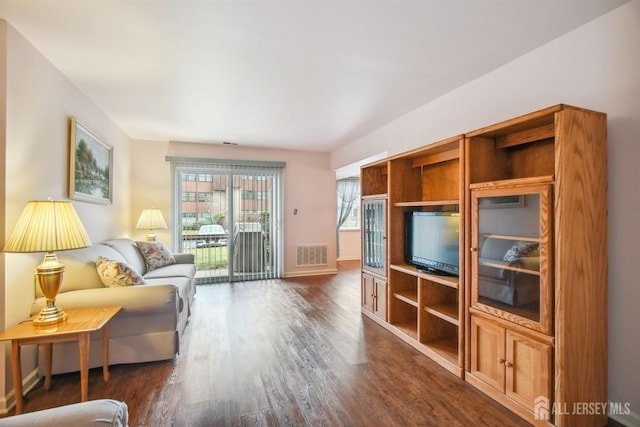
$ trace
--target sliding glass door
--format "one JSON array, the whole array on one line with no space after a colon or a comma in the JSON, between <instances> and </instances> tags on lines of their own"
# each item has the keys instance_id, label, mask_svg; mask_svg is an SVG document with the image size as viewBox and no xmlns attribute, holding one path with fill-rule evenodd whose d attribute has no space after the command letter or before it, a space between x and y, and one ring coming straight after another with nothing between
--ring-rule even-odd
<instances>
[{"instance_id":1,"label":"sliding glass door","mask_svg":"<svg viewBox=\"0 0 640 427\"><path fill-rule=\"evenodd\" d=\"M196 260L197 284L233 281L263 279L281 277L283 268L282 251L282 200L281 193L282 167L246 162L190 162L171 160L174 179L174 219L175 241L181 244L180 251L194 253Z\"/></svg>"}]
</instances>

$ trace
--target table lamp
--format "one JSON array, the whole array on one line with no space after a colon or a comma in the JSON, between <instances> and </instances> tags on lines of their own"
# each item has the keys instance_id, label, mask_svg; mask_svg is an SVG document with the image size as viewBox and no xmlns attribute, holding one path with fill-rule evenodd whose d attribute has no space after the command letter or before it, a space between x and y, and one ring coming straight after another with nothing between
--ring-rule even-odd
<instances>
[{"instance_id":1,"label":"table lamp","mask_svg":"<svg viewBox=\"0 0 640 427\"><path fill-rule=\"evenodd\" d=\"M35 275L38 283L47 301L46 305L32 322L37 325L45 326L61 322L67 319L68 315L54 303L61 286L64 272L64 265L58 261L55 251L61 251L86 247L92 245L84 227L72 204L67 201L54 201L50 199L46 201L29 201L23 211L4 248L5 252L29 253L36 252L46 252L43 262L37 266Z\"/></svg>"},{"instance_id":2,"label":"table lamp","mask_svg":"<svg viewBox=\"0 0 640 427\"><path fill-rule=\"evenodd\" d=\"M146 237L147 241L156 241L156 236L153 230L162 229L166 229L168 228L160 209L154 208L150 208L148 209L144 209L140 216L135 229L139 229L150 230Z\"/></svg>"}]
</instances>

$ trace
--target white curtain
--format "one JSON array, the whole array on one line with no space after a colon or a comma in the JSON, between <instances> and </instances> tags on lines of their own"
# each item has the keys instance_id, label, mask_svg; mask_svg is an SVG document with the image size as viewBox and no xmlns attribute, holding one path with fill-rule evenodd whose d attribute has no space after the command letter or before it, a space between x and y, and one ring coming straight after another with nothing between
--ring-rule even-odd
<instances>
[{"instance_id":1,"label":"white curtain","mask_svg":"<svg viewBox=\"0 0 640 427\"><path fill-rule=\"evenodd\" d=\"M339 230L349 216L354 204L360 197L360 182L359 178L345 178L337 181L337 221L336 238L337 254L340 255L339 234Z\"/></svg>"}]
</instances>

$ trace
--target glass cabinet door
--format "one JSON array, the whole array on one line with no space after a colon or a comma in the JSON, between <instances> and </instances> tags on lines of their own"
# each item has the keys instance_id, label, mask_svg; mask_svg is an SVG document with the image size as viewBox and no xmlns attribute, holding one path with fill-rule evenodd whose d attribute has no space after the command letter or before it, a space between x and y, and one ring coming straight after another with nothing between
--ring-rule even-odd
<instances>
[{"instance_id":1,"label":"glass cabinet door","mask_svg":"<svg viewBox=\"0 0 640 427\"><path fill-rule=\"evenodd\" d=\"M551 247L551 187L548 183L516 187L496 186L472 189L472 240L471 244L472 276L472 307L541 332L551 333L552 324Z\"/></svg>"},{"instance_id":2,"label":"glass cabinet door","mask_svg":"<svg viewBox=\"0 0 640 427\"><path fill-rule=\"evenodd\" d=\"M362 201L362 258L363 268L377 273L386 277L386 199L380 198L375 199L366 199Z\"/></svg>"}]
</instances>

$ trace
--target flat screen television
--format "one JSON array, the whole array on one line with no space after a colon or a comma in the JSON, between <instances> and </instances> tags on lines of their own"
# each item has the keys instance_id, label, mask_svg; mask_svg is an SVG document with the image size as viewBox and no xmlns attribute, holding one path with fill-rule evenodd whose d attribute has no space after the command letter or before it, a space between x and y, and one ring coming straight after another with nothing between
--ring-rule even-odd
<instances>
[{"instance_id":1,"label":"flat screen television","mask_svg":"<svg viewBox=\"0 0 640 427\"><path fill-rule=\"evenodd\" d=\"M420 270L436 274L459 276L459 230L460 224L458 212L435 212L413 211L405 214L405 261L414 265Z\"/></svg>"}]
</instances>

